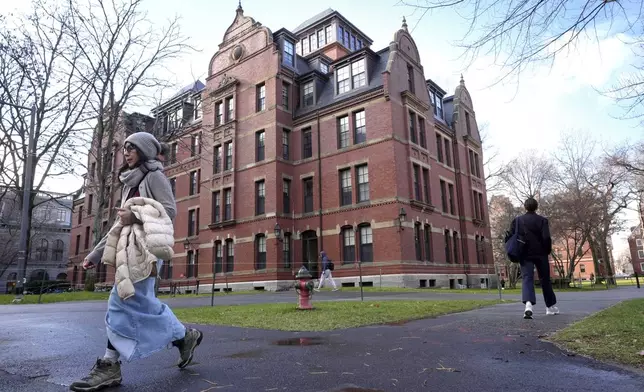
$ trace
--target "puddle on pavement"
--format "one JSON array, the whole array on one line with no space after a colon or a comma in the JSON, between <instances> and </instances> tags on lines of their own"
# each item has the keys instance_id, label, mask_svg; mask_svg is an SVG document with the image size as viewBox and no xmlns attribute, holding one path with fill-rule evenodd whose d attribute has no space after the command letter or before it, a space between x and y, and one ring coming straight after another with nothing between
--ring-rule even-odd
<instances>
[{"instance_id":1,"label":"puddle on pavement","mask_svg":"<svg viewBox=\"0 0 644 392\"><path fill-rule=\"evenodd\" d=\"M253 350L242 352L236 353L226 356L228 358L238 359L243 358L259 358L263 352L263 350L259 349L255 350Z\"/></svg>"},{"instance_id":2,"label":"puddle on pavement","mask_svg":"<svg viewBox=\"0 0 644 392\"><path fill-rule=\"evenodd\" d=\"M273 345L282 346L309 346L320 345L324 344L328 342L327 340L321 337L303 337L299 338L293 338L283 339L272 342Z\"/></svg>"}]
</instances>

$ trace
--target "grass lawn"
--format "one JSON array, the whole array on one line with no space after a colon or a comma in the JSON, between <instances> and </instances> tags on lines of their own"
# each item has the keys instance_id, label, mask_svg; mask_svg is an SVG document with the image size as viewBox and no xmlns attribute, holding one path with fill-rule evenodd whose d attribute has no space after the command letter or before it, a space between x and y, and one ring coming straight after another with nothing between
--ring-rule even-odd
<instances>
[{"instance_id":1,"label":"grass lawn","mask_svg":"<svg viewBox=\"0 0 644 392\"><path fill-rule=\"evenodd\" d=\"M76 301L107 300L109 296L109 292L95 292L78 291L74 292L69 292L50 294L42 294L41 303L52 303ZM235 295L242 295L261 294L261 291L252 291L233 291L228 293L216 292L214 296ZM24 296L21 304L37 304L39 295L30 294ZM0 305L7 305L12 303L12 301L16 296L12 294L0 294ZM171 298L182 298L197 297L193 294L185 294L172 297L168 294L160 294L158 297L163 300ZM199 297L209 297L210 293L199 294Z\"/></svg>"},{"instance_id":2,"label":"grass lawn","mask_svg":"<svg viewBox=\"0 0 644 392\"><path fill-rule=\"evenodd\" d=\"M459 289L424 288L415 288L381 287L364 287L364 292L382 292L384 293L389 292L406 293L404 292L415 293L421 293L425 292L434 293L459 294L470 294L493 295L498 296L498 288L483 289L479 288ZM589 285L582 288L562 288L554 287L555 292L578 292L587 291L606 290L605 286L595 285L593 288ZM521 295L521 286L517 284L517 288L513 289L505 288L507 289L501 291L503 295ZM345 287L340 290L351 292L360 292L360 287ZM541 293L540 287L535 287L537 294ZM330 289L324 289L321 291L330 291Z\"/></svg>"},{"instance_id":3,"label":"grass lawn","mask_svg":"<svg viewBox=\"0 0 644 392\"><path fill-rule=\"evenodd\" d=\"M79 291L77 292L68 292L53 294L43 294L41 300L42 303L50 303L63 302L78 301L101 300L107 300L110 292L93 292ZM21 304L38 304L38 295L24 295ZM10 304L15 297L13 294L0 294L0 305Z\"/></svg>"},{"instance_id":4,"label":"grass lawn","mask_svg":"<svg viewBox=\"0 0 644 392\"><path fill-rule=\"evenodd\" d=\"M280 303L266 304L172 309L178 318L185 322L199 324L210 324L290 331L325 331L369 325L401 322L405 321L439 316L445 314L465 311L501 303L496 300L465 300L443 301L434 300L420 301L392 301L338 302L320 302L314 303L315 310L305 311L298 310L295 303L284 304Z\"/></svg>"},{"instance_id":5,"label":"grass lawn","mask_svg":"<svg viewBox=\"0 0 644 392\"><path fill-rule=\"evenodd\" d=\"M560 331L549 339L561 344L569 350L601 360L628 365L644 369L644 355L638 354L644 350L644 299L633 299L621 303L582 320Z\"/></svg>"}]
</instances>

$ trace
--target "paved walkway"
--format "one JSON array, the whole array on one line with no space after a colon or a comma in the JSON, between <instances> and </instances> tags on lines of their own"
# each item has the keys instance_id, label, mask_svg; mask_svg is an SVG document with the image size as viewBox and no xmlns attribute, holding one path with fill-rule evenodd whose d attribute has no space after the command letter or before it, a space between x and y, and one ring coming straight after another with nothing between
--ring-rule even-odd
<instances>
[{"instance_id":1,"label":"paved walkway","mask_svg":"<svg viewBox=\"0 0 644 392\"><path fill-rule=\"evenodd\" d=\"M193 365L181 372L175 367L176 351L167 351L144 360L123 365L124 384L118 391L333 391L515 391L519 388L528 391L567 391L574 390L635 392L644 390L644 376L584 358L567 355L540 338L570 323L625 299L644 296L644 290L624 288L616 290L559 294L559 304L563 312L560 316L546 317L541 302L534 320L522 320L522 304L515 303L403 324L358 328L326 333L295 333L212 326L200 327L206 335ZM0 306L0 391L64 391L71 382L88 371L94 358L102 354L105 345L104 318L105 302L42 305ZM294 301L292 292L263 295L234 295L216 298L217 303L250 303ZM481 295L431 293L368 293L367 299L440 298L486 298ZM316 300L348 300L359 297L359 292L321 293ZM167 301L176 307L209 304L210 298L178 299Z\"/></svg>"}]
</instances>

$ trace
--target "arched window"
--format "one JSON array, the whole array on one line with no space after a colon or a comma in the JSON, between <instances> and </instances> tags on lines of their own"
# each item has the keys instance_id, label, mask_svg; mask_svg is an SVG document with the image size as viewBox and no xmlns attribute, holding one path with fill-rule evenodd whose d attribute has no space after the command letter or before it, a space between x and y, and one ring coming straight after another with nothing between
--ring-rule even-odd
<instances>
[{"instance_id":1,"label":"arched window","mask_svg":"<svg viewBox=\"0 0 644 392\"><path fill-rule=\"evenodd\" d=\"M48 242L46 239L42 239L40 243L40 245L37 250L38 258L39 261L45 261L47 260L48 250Z\"/></svg>"},{"instance_id":2,"label":"arched window","mask_svg":"<svg viewBox=\"0 0 644 392\"><path fill-rule=\"evenodd\" d=\"M424 226L424 234L425 260L427 261L431 261L432 257L431 258L432 253L431 242L431 226L427 224L425 225Z\"/></svg>"},{"instance_id":3,"label":"arched window","mask_svg":"<svg viewBox=\"0 0 644 392\"><path fill-rule=\"evenodd\" d=\"M54 242L54 247L52 255L53 260L56 261L62 261L63 259L63 254L64 244L62 240L58 239Z\"/></svg>"},{"instance_id":4,"label":"arched window","mask_svg":"<svg viewBox=\"0 0 644 392\"><path fill-rule=\"evenodd\" d=\"M59 273L56 278L56 280L60 280L62 281L67 280L67 274L65 273Z\"/></svg>"},{"instance_id":5,"label":"arched window","mask_svg":"<svg viewBox=\"0 0 644 392\"><path fill-rule=\"evenodd\" d=\"M361 262L373 262L373 240L372 229L369 224L364 224L359 226L359 254Z\"/></svg>"},{"instance_id":6,"label":"arched window","mask_svg":"<svg viewBox=\"0 0 644 392\"><path fill-rule=\"evenodd\" d=\"M255 257L255 269L258 270L266 269L266 238L264 234L256 234L255 245L256 254Z\"/></svg>"},{"instance_id":7,"label":"arched window","mask_svg":"<svg viewBox=\"0 0 644 392\"><path fill-rule=\"evenodd\" d=\"M417 261L422 261L422 256L421 235L421 223L419 222L415 222L414 227L414 239L416 258Z\"/></svg>"},{"instance_id":8,"label":"arched window","mask_svg":"<svg viewBox=\"0 0 644 392\"><path fill-rule=\"evenodd\" d=\"M346 226L341 229L342 253L342 264L355 262L355 229L351 226Z\"/></svg>"},{"instance_id":9,"label":"arched window","mask_svg":"<svg viewBox=\"0 0 644 392\"><path fill-rule=\"evenodd\" d=\"M226 253L226 265L225 272L232 272L234 269L234 244L232 239L228 239L225 241Z\"/></svg>"},{"instance_id":10,"label":"arched window","mask_svg":"<svg viewBox=\"0 0 644 392\"><path fill-rule=\"evenodd\" d=\"M223 270L223 245L221 241L216 241L215 244L214 253L215 251L215 273L221 273Z\"/></svg>"},{"instance_id":11,"label":"arched window","mask_svg":"<svg viewBox=\"0 0 644 392\"><path fill-rule=\"evenodd\" d=\"M47 272L43 269L33 270L30 276L30 281L36 281L49 280L49 276Z\"/></svg>"},{"instance_id":12,"label":"arched window","mask_svg":"<svg viewBox=\"0 0 644 392\"><path fill-rule=\"evenodd\" d=\"M284 233L283 246L283 262L284 268L288 269L291 268L292 259L291 248L291 233L286 232L288 233Z\"/></svg>"}]
</instances>

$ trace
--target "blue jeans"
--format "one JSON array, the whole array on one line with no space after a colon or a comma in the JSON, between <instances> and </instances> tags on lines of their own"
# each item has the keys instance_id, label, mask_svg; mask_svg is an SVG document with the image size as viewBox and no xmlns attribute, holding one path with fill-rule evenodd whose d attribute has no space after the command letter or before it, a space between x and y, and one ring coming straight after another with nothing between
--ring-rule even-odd
<instances>
[{"instance_id":1,"label":"blue jeans","mask_svg":"<svg viewBox=\"0 0 644 392\"><path fill-rule=\"evenodd\" d=\"M556 296L553 290L550 278L550 268L547 255L542 257L530 257L520 263L522 278L522 300L524 304L529 300L533 305L536 304L536 297L534 285L534 272L535 266L539 275L545 303L547 307L555 305L557 301Z\"/></svg>"}]
</instances>

